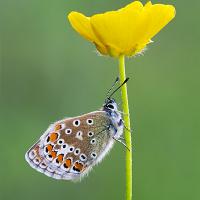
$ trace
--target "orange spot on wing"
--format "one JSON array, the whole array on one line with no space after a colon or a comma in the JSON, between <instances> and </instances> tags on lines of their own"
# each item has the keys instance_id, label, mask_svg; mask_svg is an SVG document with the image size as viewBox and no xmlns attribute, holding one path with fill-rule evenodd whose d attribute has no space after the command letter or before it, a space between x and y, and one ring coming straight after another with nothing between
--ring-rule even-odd
<instances>
[{"instance_id":1,"label":"orange spot on wing","mask_svg":"<svg viewBox=\"0 0 200 200\"><path fill-rule=\"evenodd\" d=\"M61 129L62 127L62 125L58 124L55 126L55 131L57 131Z\"/></svg>"},{"instance_id":2,"label":"orange spot on wing","mask_svg":"<svg viewBox=\"0 0 200 200\"><path fill-rule=\"evenodd\" d=\"M68 169L69 168L70 168L72 161L71 163L71 159L67 159L65 162L65 163Z\"/></svg>"},{"instance_id":3,"label":"orange spot on wing","mask_svg":"<svg viewBox=\"0 0 200 200\"><path fill-rule=\"evenodd\" d=\"M52 151L50 155L54 158L56 158L57 152L56 151Z\"/></svg>"},{"instance_id":4,"label":"orange spot on wing","mask_svg":"<svg viewBox=\"0 0 200 200\"><path fill-rule=\"evenodd\" d=\"M63 154L59 154L57 158L58 161L61 162L63 161Z\"/></svg>"},{"instance_id":5,"label":"orange spot on wing","mask_svg":"<svg viewBox=\"0 0 200 200\"><path fill-rule=\"evenodd\" d=\"M50 144L46 146L48 150L48 152L51 152L53 148L54 147Z\"/></svg>"},{"instance_id":6,"label":"orange spot on wing","mask_svg":"<svg viewBox=\"0 0 200 200\"><path fill-rule=\"evenodd\" d=\"M76 162L74 166L75 166L75 167L78 171L82 171L83 167L83 164L78 162Z\"/></svg>"},{"instance_id":7,"label":"orange spot on wing","mask_svg":"<svg viewBox=\"0 0 200 200\"><path fill-rule=\"evenodd\" d=\"M54 132L52 133L51 133L50 137L50 141L53 142L58 138L58 134Z\"/></svg>"}]
</instances>

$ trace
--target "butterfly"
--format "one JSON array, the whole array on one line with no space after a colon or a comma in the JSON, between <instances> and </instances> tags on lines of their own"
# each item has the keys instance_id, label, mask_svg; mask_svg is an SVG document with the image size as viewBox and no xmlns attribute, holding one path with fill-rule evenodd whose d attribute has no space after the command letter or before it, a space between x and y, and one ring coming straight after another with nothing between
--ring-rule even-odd
<instances>
[{"instance_id":1,"label":"butterfly","mask_svg":"<svg viewBox=\"0 0 200 200\"><path fill-rule=\"evenodd\" d=\"M128 78L112 92L112 91L119 79L118 77L108 92L104 104L100 110L81 115L81 116L66 118L51 124L36 143L25 153L25 158L31 167L44 174L55 179L72 180L79 180L83 177L98 163L106 156L117 140L125 146L122 135L123 133L124 125L121 113L118 109L118 106L115 99L111 98L113 94L125 84L128 80Z\"/></svg>"}]
</instances>

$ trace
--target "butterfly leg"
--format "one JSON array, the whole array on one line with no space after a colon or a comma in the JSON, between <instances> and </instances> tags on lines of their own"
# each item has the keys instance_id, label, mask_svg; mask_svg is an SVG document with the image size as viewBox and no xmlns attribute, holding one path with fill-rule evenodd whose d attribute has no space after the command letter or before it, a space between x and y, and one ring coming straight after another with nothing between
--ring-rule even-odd
<instances>
[{"instance_id":1,"label":"butterfly leg","mask_svg":"<svg viewBox=\"0 0 200 200\"><path fill-rule=\"evenodd\" d=\"M125 141L125 138L121 136L120 135L119 139Z\"/></svg>"},{"instance_id":2,"label":"butterfly leg","mask_svg":"<svg viewBox=\"0 0 200 200\"><path fill-rule=\"evenodd\" d=\"M132 129L128 129L125 124L123 119L122 121L123 125L126 130L131 133L133 133L133 130Z\"/></svg>"},{"instance_id":3,"label":"butterfly leg","mask_svg":"<svg viewBox=\"0 0 200 200\"><path fill-rule=\"evenodd\" d=\"M125 142L122 141L122 137L120 140L120 138L118 139L114 137L113 138L114 140L120 143L124 146L125 146L128 151L130 151L130 150L125 143ZM123 139L124 141L124 138Z\"/></svg>"}]
</instances>

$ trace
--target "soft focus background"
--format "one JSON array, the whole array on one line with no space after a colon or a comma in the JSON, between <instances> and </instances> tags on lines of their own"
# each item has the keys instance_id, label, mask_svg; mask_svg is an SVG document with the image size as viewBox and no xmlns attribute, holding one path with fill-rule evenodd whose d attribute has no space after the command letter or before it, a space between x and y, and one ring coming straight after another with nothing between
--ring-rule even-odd
<instances>
[{"instance_id":1,"label":"soft focus background","mask_svg":"<svg viewBox=\"0 0 200 200\"><path fill-rule=\"evenodd\" d=\"M74 116L98 109L103 103L107 89L110 87L118 72L117 61L107 57L97 56L94 46L83 39L73 30L66 19L66 14L73 10L80 11L88 15L96 13L119 8L127 4L131 0L86 0L82 1L66 0L51 1L47 0L0 0L0 137L0 164L0 200L16 200L35 199L52 200L56 199L93 200L107 199L120 200L124 199L125 189L125 148L118 143L104 161L93 170L88 177L79 183L50 179L29 167L24 158L25 152L40 136L50 123L68 116ZM127 75L131 78L128 84L131 117L134 130L133 139L133 175L133 200L200 200L199 182L200 184L200 150L199 146L200 136L200 93L200 80L199 37L200 33L199 22L199 13L200 1L194 0L189 6L186 0L173 1L162 0L162 3L175 4L177 11L177 17L154 38L154 43L150 45L144 56L137 56L136 58L127 60ZM115 96L120 102L120 92ZM160 2L156 0L152 3Z\"/></svg>"}]
</instances>

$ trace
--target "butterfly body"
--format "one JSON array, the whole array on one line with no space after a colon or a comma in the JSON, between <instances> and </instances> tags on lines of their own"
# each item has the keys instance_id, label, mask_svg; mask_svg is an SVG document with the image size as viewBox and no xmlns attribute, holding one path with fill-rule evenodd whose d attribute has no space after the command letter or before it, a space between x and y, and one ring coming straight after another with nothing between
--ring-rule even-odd
<instances>
[{"instance_id":1,"label":"butterfly body","mask_svg":"<svg viewBox=\"0 0 200 200\"><path fill-rule=\"evenodd\" d=\"M89 113L76 117L63 119L49 126L49 127L36 143L27 151L25 157L30 166L46 175L56 179L74 180L79 179L89 172L93 166L100 162L106 155L112 147L115 141L118 140L123 133L123 123L121 114L118 110L117 105L114 99L107 98L101 110Z\"/></svg>"}]
</instances>

